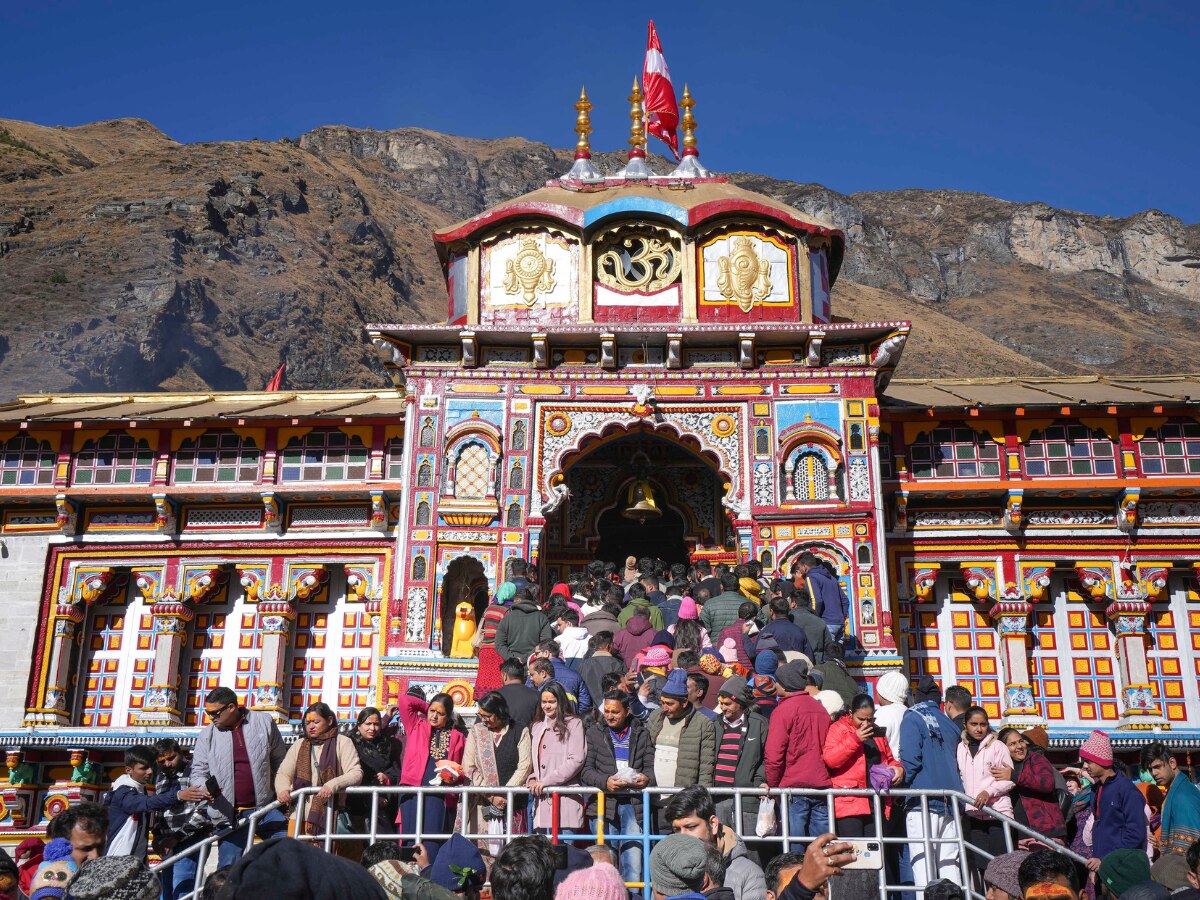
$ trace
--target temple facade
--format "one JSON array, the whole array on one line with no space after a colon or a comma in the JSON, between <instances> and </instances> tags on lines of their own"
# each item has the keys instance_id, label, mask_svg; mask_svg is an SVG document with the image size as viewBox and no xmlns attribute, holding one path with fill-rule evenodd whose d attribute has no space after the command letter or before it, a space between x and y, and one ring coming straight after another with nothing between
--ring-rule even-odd
<instances>
[{"instance_id":1,"label":"temple facade","mask_svg":"<svg viewBox=\"0 0 1200 900\"><path fill-rule=\"evenodd\" d=\"M904 321L852 323L834 317L829 300L845 247L839 230L706 172L686 139L684 164L670 176L649 176L635 163L607 179L594 171L583 140L575 168L560 180L435 234L447 282L447 324L370 326L392 386L371 391L24 396L0 407L0 580L7 601L0 617L0 735L8 749L9 780L0 784L0 828L13 835L38 828L63 805L99 795L125 745L196 733L206 691L223 684L291 729L311 702L326 701L346 719L417 684L472 704L475 669L467 637L513 557L535 562L545 587L594 560L655 554L671 562L758 560L766 573L786 573L797 554L810 549L834 567L850 602L851 669L866 687L891 668L966 686L996 720L1047 727L1055 746L1067 748L1098 727L1130 746L1159 731L1178 747L1200 746L1200 516L1200 384L1190 376L908 380L892 378L911 327Z\"/></svg>"}]
</instances>

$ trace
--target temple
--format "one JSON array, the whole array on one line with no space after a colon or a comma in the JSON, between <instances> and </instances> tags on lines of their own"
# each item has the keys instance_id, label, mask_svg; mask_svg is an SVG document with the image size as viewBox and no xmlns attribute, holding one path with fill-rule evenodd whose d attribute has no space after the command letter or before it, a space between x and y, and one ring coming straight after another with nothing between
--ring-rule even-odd
<instances>
[{"instance_id":1,"label":"temple","mask_svg":"<svg viewBox=\"0 0 1200 900\"><path fill-rule=\"evenodd\" d=\"M434 234L446 279L446 325L376 324L368 329L393 385L366 391L24 396L0 406L0 578L6 601L0 632L0 734L8 749L9 780L0 784L0 832L33 832L66 804L99 796L124 745L196 733L206 691L223 684L286 726L321 699L347 717L418 684L472 704L475 663L455 632L472 628L513 557L536 562L545 586L594 560L656 554L669 562L758 560L766 573L786 573L799 552L810 550L832 564L850 601L851 669L866 687L891 668L966 686L994 719L1048 727L1054 747L1071 748L1093 727L1130 743L1163 731L1176 748L1200 745L1200 519L1200 384L1194 376L907 380L893 377L911 327L906 321L845 322L830 307L846 239L836 228L708 172L699 161L689 94L684 97L684 161L668 176L650 173L636 116L627 166L605 176L591 164L587 96L580 97L576 164L561 179Z\"/></svg>"}]
</instances>

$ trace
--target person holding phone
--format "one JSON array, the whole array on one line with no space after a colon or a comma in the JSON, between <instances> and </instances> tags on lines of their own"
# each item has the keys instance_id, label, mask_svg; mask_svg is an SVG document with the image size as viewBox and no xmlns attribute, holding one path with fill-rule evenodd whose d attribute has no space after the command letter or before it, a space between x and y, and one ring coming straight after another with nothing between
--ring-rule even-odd
<instances>
[{"instance_id":1,"label":"person holding phone","mask_svg":"<svg viewBox=\"0 0 1200 900\"><path fill-rule=\"evenodd\" d=\"M833 788L886 790L903 782L904 768L895 758L885 735L875 726L875 705L868 694L859 694L853 699L849 713L840 717L830 727L824 744L823 759L829 770ZM871 798L862 796L838 796L834 802L836 829L841 837L875 836L875 825ZM891 815L892 800L885 797L883 813L886 819Z\"/></svg>"}]
</instances>

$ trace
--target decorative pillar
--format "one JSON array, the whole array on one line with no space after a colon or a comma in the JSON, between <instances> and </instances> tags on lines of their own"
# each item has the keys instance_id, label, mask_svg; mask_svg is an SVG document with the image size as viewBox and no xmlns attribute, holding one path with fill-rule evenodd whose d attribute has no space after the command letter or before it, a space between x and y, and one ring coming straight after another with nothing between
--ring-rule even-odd
<instances>
[{"instance_id":1,"label":"decorative pillar","mask_svg":"<svg viewBox=\"0 0 1200 900\"><path fill-rule=\"evenodd\" d=\"M153 618L154 642L154 656L150 684L147 690L142 709L131 718L132 724L142 726L181 725L181 716L178 692L181 680L181 657L188 624L194 619L194 610L169 589L163 593L158 601L150 608Z\"/></svg>"},{"instance_id":2,"label":"decorative pillar","mask_svg":"<svg viewBox=\"0 0 1200 900\"><path fill-rule=\"evenodd\" d=\"M372 645L370 665L372 674L372 685L368 703L382 709L388 695L383 687L379 665L379 655L381 640L382 603L379 597L366 602L365 611L369 617L374 634Z\"/></svg>"},{"instance_id":3,"label":"decorative pillar","mask_svg":"<svg viewBox=\"0 0 1200 900\"><path fill-rule=\"evenodd\" d=\"M86 605L77 603L61 602L56 606L52 621L51 660L45 687L44 702L41 710L32 710L27 718L27 724L69 725L68 699L74 680L76 662L74 653L79 631L86 613Z\"/></svg>"},{"instance_id":4,"label":"decorative pillar","mask_svg":"<svg viewBox=\"0 0 1200 900\"><path fill-rule=\"evenodd\" d=\"M1105 608L1105 614L1114 629L1121 686L1123 729L1146 729L1165 722L1160 705L1154 698L1150 684L1145 646L1146 618L1150 611L1150 604L1136 583L1123 581L1121 593Z\"/></svg>"},{"instance_id":5,"label":"decorative pillar","mask_svg":"<svg viewBox=\"0 0 1200 900\"><path fill-rule=\"evenodd\" d=\"M260 669L256 691L251 703L251 709L270 713L275 721L282 723L288 720L288 710L284 702L283 680L285 676L284 670L291 627L296 619L296 609L290 601L280 595L277 588L271 587L267 598L259 602L257 611L258 625L262 643Z\"/></svg>"},{"instance_id":6,"label":"decorative pillar","mask_svg":"<svg viewBox=\"0 0 1200 900\"><path fill-rule=\"evenodd\" d=\"M1026 726L1046 723L1039 713L1034 697L1029 668L1029 624L1033 605L1023 597L1015 584L1009 584L989 612L998 630L1005 687L1002 714L1007 724Z\"/></svg>"}]
</instances>

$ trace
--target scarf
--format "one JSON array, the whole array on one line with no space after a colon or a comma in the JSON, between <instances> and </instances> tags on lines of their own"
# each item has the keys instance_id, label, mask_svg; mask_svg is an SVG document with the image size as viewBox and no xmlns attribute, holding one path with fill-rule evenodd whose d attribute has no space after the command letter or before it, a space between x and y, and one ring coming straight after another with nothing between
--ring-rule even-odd
<instances>
[{"instance_id":1,"label":"scarf","mask_svg":"<svg viewBox=\"0 0 1200 900\"><path fill-rule=\"evenodd\" d=\"M1163 853L1172 852L1184 854L1192 844L1200 840L1200 792L1182 772L1177 772L1167 793L1161 814L1161 836L1160 847Z\"/></svg>"},{"instance_id":2,"label":"scarf","mask_svg":"<svg viewBox=\"0 0 1200 900\"><path fill-rule=\"evenodd\" d=\"M373 783L375 775L385 771L393 765L394 761L392 753L394 744L391 736L381 729L379 736L375 739L369 741L356 730L352 736L352 740L364 770L364 783Z\"/></svg>"},{"instance_id":3,"label":"scarf","mask_svg":"<svg viewBox=\"0 0 1200 900\"><path fill-rule=\"evenodd\" d=\"M476 743L476 772L472 778L472 784L479 786L497 787L501 786L495 749L497 740L507 733L507 727L498 737L480 722L472 726L471 737ZM487 797L470 798L485 803L483 814L487 818L503 818L503 812L491 804Z\"/></svg>"},{"instance_id":4,"label":"scarf","mask_svg":"<svg viewBox=\"0 0 1200 900\"><path fill-rule=\"evenodd\" d=\"M334 725L315 738L302 737L293 782L293 790L326 784L342 774L337 753L338 728ZM311 799L304 826L305 834L314 835L323 833L328 802L314 795ZM319 748L317 779L314 781L312 770L312 752L314 747ZM338 798L337 802L339 807L344 804L344 799Z\"/></svg>"},{"instance_id":5,"label":"scarf","mask_svg":"<svg viewBox=\"0 0 1200 900\"><path fill-rule=\"evenodd\" d=\"M982 740L975 739L965 735L966 743L972 760L977 754L982 744Z\"/></svg>"}]
</instances>

